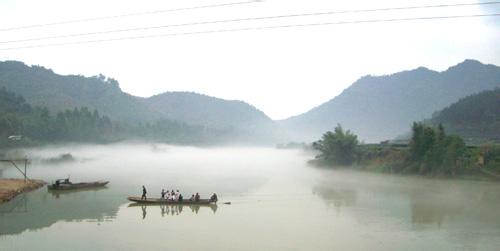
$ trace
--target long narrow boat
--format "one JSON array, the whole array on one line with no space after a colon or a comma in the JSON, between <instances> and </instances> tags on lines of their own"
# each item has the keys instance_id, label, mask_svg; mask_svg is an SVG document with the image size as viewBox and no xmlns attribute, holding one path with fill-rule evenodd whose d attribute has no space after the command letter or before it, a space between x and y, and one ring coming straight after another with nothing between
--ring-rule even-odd
<instances>
[{"instance_id":1,"label":"long narrow boat","mask_svg":"<svg viewBox=\"0 0 500 251\"><path fill-rule=\"evenodd\" d=\"M145 204L171 204L192 205L202 205L215 204L215 202L208 199L201 199L197 201L192 200L174 201L158 198L151 198L143 199L140 197L128 197L128 200L133 202Z\"/></svg>"},{"instance_id":2,"label":"long narrow boat","mask_svg":"<svg viewBox=\"0 0 500 251\"><path fill-rule=\"evenodd\" d=\"M106 186L109 182L110 181L97 181L95 182L91 182L71 183L65 183L48 185L48 190L73 190L80 189L95 188L102 187Z\"/></svg>"}]
</instances>

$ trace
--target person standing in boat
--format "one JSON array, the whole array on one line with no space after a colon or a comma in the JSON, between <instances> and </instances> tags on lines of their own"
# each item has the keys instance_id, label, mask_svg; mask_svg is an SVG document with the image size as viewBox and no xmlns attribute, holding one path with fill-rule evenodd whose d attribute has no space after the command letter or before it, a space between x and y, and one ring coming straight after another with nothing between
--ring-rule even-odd
<instances>
[{"instance_id":1,"label":"person standing in boat","mask_svg":"<svg viewBox=\"0 0 500 251\"><path fill-rule=\"evenodd\" d=\"M200 199L200 196L198 192L197 192L195 196L195 200L197 203Z\"/></svg>"},{"instance_id":2,"label":"person standing in boat","mask_svg":"<svg viewBox=\"0 0 500 251\"><path fill-rule=\"evenodd\" d=\"M147 191L144 185L142 187L143 192L142 190L142 192L141 201L142 199L146 200L147 198L146 194L147 196Z\"/></svg>"},{"instance_id":3,"label":"person standing in boat","mask_svg":"<svg viewBox=\"0 0 500 251\"><path fill-rule=\"evenodd\" d=\"M168 189L166 192L166 197L165 198L166 200L170 200L171 194L170 196L170 192Z\"/></svg>"},{"instance_id":4,"label":"person standing in boat","mask_svg":"<svg viewBox=\"0 0 500 251\"><path fill-rule=\"evenodd\" d=\"M162 189L161 194L161 199L165 199L165 194L166 194L164 189Z\"/></svg>"},{"instance_id":5,"label":"person standing in boat","mask_svg":"<svg viewBox=\"0 0 500 251\"><path fill-rule=\"evenodd\" d=\"M218 198L215 192L210 198L210 202L215 202L215 204L218 200Z\"/></svg>"}]
</instances>

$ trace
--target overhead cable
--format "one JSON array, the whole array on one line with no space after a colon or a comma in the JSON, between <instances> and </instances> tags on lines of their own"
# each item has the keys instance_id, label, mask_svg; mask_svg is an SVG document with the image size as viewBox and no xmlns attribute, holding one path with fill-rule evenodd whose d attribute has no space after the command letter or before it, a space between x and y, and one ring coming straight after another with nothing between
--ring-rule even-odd
<instances>
[{"instance_id":1,"label":"overhead cable","mask_svg":"<svg viewBox=\"0 0 500 251\"><path fill-rule=\"evenodd\" d=\"M249 21L253 21L288 18L314 16L330 15L352 13L373 12L418 9L439 8L463 6L481 5L488 4L500 4L500 0L495 2L472 3L452 4L431 5L383 8L374 9L354 10L335 11L323 12L307 13L283 15L271 16L255 17L232 19L218 20L172 24L152 26L139 27L122 29L118 29L101 31L81 33L77 33L62 35L49 36L29 38L4 41L0 41L0 44L22 42L45 40L50 39L67 38L87 36L107 34L149 30L169 28L212 24L229 23Z\"/></svg>"},{"instance_id":2,"label":"overhead cable","mask_svg":"<svg viewBox=\"0 0 500 251\"><path fill-rule=\"evenodd\" d=\"M186 7L170 9L157 10L142 12L131 13L108 16L94 17L80 19L61 21L51 23L37 24L5 28L0 28L0 31L10 31L17 30L30 29L51 26L79 23L98 21L114 19L130 17L141 16L171 12L175 12L193 10L211 8L223 7L239 5L261 2L261 0L249 0L251 1L234 2L217 4Z\"/></svg>"},{"instance_id":3,"label":"overhead cable","mask_svg":"<svg viewBox=\"0 0 500 251\"><path fill-rule=\"evenodd\" d=\"M500 13L493 13L491 14L464 15L448 16L441 16L419 17L405 18L383 19L360 20L352 21L327 22L317 23L296 24L272 26L265 26L242 28L211 30L189 32L160 34L154 35L134 36L115 38L107 39L89 40L70 42L54 43L33 45L14 47L0 48L0 51L34 48L50 47L70 45L75 45L93 43L109 42L114 41L133 40L151 38L167 37L174 36L195 35L200 34L221 33L243 31L249 31L286 28L315 26L338 25L372 23L396 22L403 21L429 20L444 19L474 18L483 17L496 17L500 16Z\"/></svg>"}]
</instances>

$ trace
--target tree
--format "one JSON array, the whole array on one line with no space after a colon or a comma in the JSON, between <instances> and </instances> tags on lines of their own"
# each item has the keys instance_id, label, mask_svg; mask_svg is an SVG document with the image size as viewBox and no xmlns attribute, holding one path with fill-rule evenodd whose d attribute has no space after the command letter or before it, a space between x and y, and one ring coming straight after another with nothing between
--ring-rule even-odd
<instances>
[{"instance_id":1,"label":"tree","mask_svg":"<svg viewBox=\"0 0 500 251\"><path fill-rule=\"evenodd\" d=\"M423 174L428 173L451 173L456 164L457 160L465 154L466 147L464 142L459 136L450 136L446 135L443 126L439 126L435 129L422 123L414 123L412 127L413 134L410 144L410 162L418 166L419 172Z\"/></svg>"},{"instance_id":2,"label":"tree","mask_svg":"<svg viewBox=\"0 0 500 251\"><path fill-rule=\"evenodd\" d=\"M314 148L320 151L320 155L317 156L317 158L321 158L329 163L335 164L346 165L350 165L354 162L355 158L356 148L359 142L356 135L352 133L348 130L345 132L339 123L333 132L329 131L324 134L321 140L313 143Z\"/></svg>"}]
</instances>

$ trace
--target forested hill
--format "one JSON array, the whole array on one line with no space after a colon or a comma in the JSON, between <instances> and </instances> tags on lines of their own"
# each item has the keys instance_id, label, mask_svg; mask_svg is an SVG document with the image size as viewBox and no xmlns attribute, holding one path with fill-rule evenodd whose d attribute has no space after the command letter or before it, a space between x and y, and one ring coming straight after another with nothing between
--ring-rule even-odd
<instances>
[{"instance_id":1,"label":"forested hill","mask_svg":"<svg viewBox=\"0 0 500 251\"><path fill-rule=\"evenodd\" d=\"M96 109L114 121L124 121L130 124L139 123L154 123L160 120L171 120L219 131L223 130L235 132L252 130L252 132L261 130L260 123L265 127L272 122L266 115L252 106L240 101L231 101L190 93L175 92L162 94L148 98L142 98L130 95L121 90L116 80L102 76L87 77L74 75L64 76L56 74L51 70L38 66L28 66L20 62L9 61L0 63L0 87L4 87L13 92L24 97L28 103L32 105L46 107L54 113L80 107L87 107L91 110Z\"/></svg>"},{"instance_id":2,"label":"forested hill","mask_svg":"<svg viewBox=\"0 0 500 251\"><path fill-rule=\"evenodd\" d=\"M332 130L338 122L345 128L349 128L358 135L360 139L369 142L374 142L393 138L407 131L413 121L420 121L431 116L435 111L440 110L466 96L486 90L490 90L500 86L500 67L492 65L486 65L474 60L467 60L442 72L433 71L422 67L413 70L401 72L386 76L365 76L357 81L335 98L301 115L290 118L281 122L281 126L289 131L291 135L297 136L294 140L313 140L326 131Z\"/></svg>"},{"instance_id":3,"label":"forested hill","mask_svg":"<svg viewBox=\"0 0 500 251\"><path fill-rule=\"evenodd\" d=\"M0 148L7 147L25 146L50 143L82 142L103 143L124 140L150 140L156 142L161 142L187 144L210 144L223 142L226 132L192 126L168 120L162 120L152 123L140 123L133 125L113 122L106 116L101 116L97 110L90 110L86 107L76 108L59 112L54 114L44 107L34 107L26 103L23 97L8 91L4 87L0 87Z\"/></svg>"},{"instance_id":4,"label":"forested hill","mask_svg":"<svg viewBox=\"0 0 500 251\"><path fill-rule=\"evenodd\" d=\"M142 104L139 98L130 95L122 92L116 80L104 77L102 75L89 78L75 75L65 76L56 74L51 70L38 66L28 66L20 62L9 61L5 62L0 62L0 87L4 87L13 92L24 97L30 105L46 107L51 111L56 112L83 106L98 110L114 119L127 120L151 121L161 118L150 111L149 108Z\"/></svg>"},{"instance_id":5,"label":"forested hill","mask_svg":"<svg viewBox=\"0 0 500 251\"><path fill-rule=\"evenodd\" d=\"M242 101L230 100L224 100L190 92L167 92L162 94L153 96L143 101L152 110L159 113L163 117L174 119L183 122L191 124L200 125L217 128L229 128L233 127L240 128L245 128L258 127L272 122L270 118L254 107Z\"/></svg>"},{"instance_id":6,"label":"forested hill","mask_svg":"<svg viewBox=\"0 0 500 251\"><path fill-rule=\"evenodd\" d=\"M485 91L478 94L468 96L440 111L435 113L430 121L433 125L443 124L444 128L451 134L456 134L464 138L467 142L474 143L480 143L490 141L500 142L500 88L489 91Z\"/></svg>"},{"instance_id":7,"label":"forested hill","mask_svg":"<svg viewBox=\"0 0 500 251\"><path fill-rule=\"evenodd\" d=\"M58 113L57 116L52 116L47 108L39 107L33 107L26 103L24 98L6 90L4 87L0 87L0 147L9 145L9 137L15 135L22 137L22 144L29 144L35 142L57 142L61 141L86 142L103 142L111 139L113 130L112 124L109 118L105 116L101 116L97 110L91 111L86 108L76 109Z\"/></svg>"}]
</instances>

